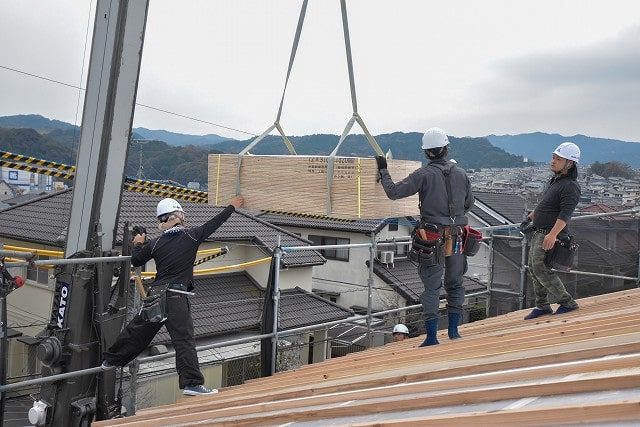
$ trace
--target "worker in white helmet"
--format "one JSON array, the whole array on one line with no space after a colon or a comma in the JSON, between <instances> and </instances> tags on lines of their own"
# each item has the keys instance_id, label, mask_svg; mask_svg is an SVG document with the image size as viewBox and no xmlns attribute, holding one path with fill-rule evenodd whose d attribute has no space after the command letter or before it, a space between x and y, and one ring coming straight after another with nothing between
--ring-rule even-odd
<instances>
[{"instance_id":1,"label":"worker in white helmet","mask_svg":"<svg viewBox=\"0 0 640 427\"><path fill-rule=\"evenodd\" d=\"M561 280L554 271L545 264L545 257L548 251L552 249L559 238L565 239L568 235L568 223L579 201L581 190L577 180L577 165L580 159L580 148L572 142L564 142L557 147L552 154L550 169L554 174L534 211L528 214L528 219L532 221L535 231L532 235L528 263L536 297L536 304L532 311L525 316L525 320L531 319L548 314L563 314L579 308L573 297L569 294ZM549 299L550 294L559 305L555 312L552 311Z\"/></svg>"},{"instance_id":2,"label":"worker in white helmet","mask_svg":"<svg viewBox=\"0 0 640 427\"><path fill-rule=\"evenodd\" d=\"M473 205L474 199L469 180L464 169L445 159L448 153L449 138L441 128L429 128L422 137L422 150L428 161L427 165L419 168L401 181L394 182L389 174L385 157L381 156L376 157L382 185L388 198L394 200L419 194L419 202L420 220L418 229L431 230L433 246L429 246L423 251L415 251L416 239L409 254L418 265L418 271L425 289L420 298L422 304L425 323L426 337L421 346L427 346L439 344L437 337L439 313L440 289L444 286L446 292L448 319L448 335L450 339L461 338L457 328L462 318L464 298L463 275L467 268L466 256L460 251L453 250L452 237L460 236L469 220L466 215Z\"/></svg>"},{"instance_id":3,"label":"worker in white helmet","mask_svg":"<svg viewBox=\"0 0 640 427\"><path fill-rule=\"evenodd\" d=\"M407 327L403 324L398 324L396 325L395 325L392 331L393 342L403 341L409 337L409 331Z\"/></svg>"},{"instance_id":4,"label":"worker in white helmet","mask_svg":"<svg viewBox=\"0 0 640 427\"><path fill-rule=\"evenodd\" d=\"M181 204L171 198L162 199L157 205L156 214L161 235L146 242L146 234L141 228L134 237L131 264L135 267L141 266L153 258L156 266L156 276L141 310L123 330L110 348L103 352L103 368L114 366L125 366L146 348L163 325L165 325L175 349L176 367L179 379L179 388L184 390L185 395L198 395L216 393L217 389L208 389L204 387L204 377L200 371L195 342L193 321L188 296L193 288L193 266L200 244L224 223L244 202L243 196L238 195L232 199L229 205L204 224L191 228L185 228L185 214Z\"/></svg>"}]
</instances>

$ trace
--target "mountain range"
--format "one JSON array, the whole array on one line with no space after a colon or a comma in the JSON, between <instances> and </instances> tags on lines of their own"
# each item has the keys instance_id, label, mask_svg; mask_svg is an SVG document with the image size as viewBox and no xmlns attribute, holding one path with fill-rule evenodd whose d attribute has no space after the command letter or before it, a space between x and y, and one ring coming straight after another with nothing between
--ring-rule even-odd
<instances>
[{"instance_id":1,"label":"mountain range","mask_svg":"<svg viewBox=\"0 0 640 427\"><path fill-rule=\"evenodd\" d=\"M450 137L449 158L454 158L466 168L515 167L538 162L547 163L554 149L562 142L571 141L579 145L582 152L581 163L588 165L595 162L604 163L614 161L625 163L634 168L640 168L640 143L578 135L568 136L537 132L517 135L489 135L482 137ZM163 130L155 130L139 127L133 129L132 139L151 141L162 141L169 146L180 147L190 146L210 152L237 153L249 145L254 139L237 140L213 134L203 135L180 134ZM0 128L29 128L73 150L79 136L79 127L57 120L52 120L39 115L0 116ZM384 152L391 151L394 158L415 160L420 157L421 132L395 132L375 136L376 141ZM329 155L339 142L339 135L316 134L289 137L297 153L303 155ZM376 155L363 134L351 134L345 139L338 151L338 155L367 157ZM280 136L269 135L250 151L254 154L289 154Z\"/></svg>"}]
</instances>

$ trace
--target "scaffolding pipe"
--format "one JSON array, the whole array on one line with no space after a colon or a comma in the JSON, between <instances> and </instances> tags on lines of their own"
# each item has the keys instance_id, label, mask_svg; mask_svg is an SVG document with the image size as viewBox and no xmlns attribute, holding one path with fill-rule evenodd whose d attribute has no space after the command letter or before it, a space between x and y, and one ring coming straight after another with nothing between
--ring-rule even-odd
<instances>
[{"instance_id":1,"label":"scaffolding pipe","mask_svg":"<svg viewBox=\"0 0 640 427\"><path fill-rule=\"evenodd\" d=\"M280 293L279 288L279 277L281 257L281 252L280 248L281 240L281 236L277 235L277 246L274 252L274 270L273 274L274 280L272 292L273 292L273 324L272 328L273 334L272 338L271 375L276 372L277 351L278 335L278 324L279 318L278 314Z\"/></svg>"},{"instance_id":2,"label":"scaffolding pipe","mask_svg":"<svg viewBox=\"0 0 640 427\"><path fill-rule=\"evenodd\" d=\"M83 264L112 263L117 263L129 261L132 256L116 256L112 257L96 257L78 258L74 258L55 260L43 260L24 262L13 262L4 264L7 268L20 267L46 266L57 265Z\"/></svg>"}]
</instances>

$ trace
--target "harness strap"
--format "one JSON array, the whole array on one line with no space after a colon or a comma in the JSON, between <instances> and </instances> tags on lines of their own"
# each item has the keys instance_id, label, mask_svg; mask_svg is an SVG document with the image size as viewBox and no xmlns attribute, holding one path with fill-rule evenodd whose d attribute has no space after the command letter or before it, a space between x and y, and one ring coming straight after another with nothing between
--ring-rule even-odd
<instances>
[{"instance_id":1,"label":"harness strap","mask_svg":"<svg viewBox=\"0 0 640 427\"><path fill-rule=\"evenodd\" d=\"M449 219L451 220L451 224L455 223L456 216L455 215L455 209L453 201L451 184L450 175L451 169L456 165L448 161L447 166L441 166L432 162L428 164L441 170L445 177L447 194L448 201L449 215ZM420 200L418 205L420 212L421 210L422 200Z\"/></svg>"}]
</instances>

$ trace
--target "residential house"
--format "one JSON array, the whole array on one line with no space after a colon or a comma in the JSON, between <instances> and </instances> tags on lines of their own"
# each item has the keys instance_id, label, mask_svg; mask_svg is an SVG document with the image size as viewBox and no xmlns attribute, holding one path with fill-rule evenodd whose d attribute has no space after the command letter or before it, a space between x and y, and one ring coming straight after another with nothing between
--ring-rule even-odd
<instances>
[{"instance_id":1,"label":"residential house","mask_svg":"<svg viewBox=\"0 0 640 427\"><path fill-rule=\"evenodd\" d=\"M260 320L270 262L264 262L229 273L196 276L196 293L191 301L198 344L204 344L260 334ZM353 312L312 293L314 267L325 264L326 259L315 249L283 253L279 278L281 293L279 310L280 330L284 330L346 319L353 316ZM35 358L36 336L50 319L53 293L56 284L50 270L20 267L11 269L11 273L26 277L26 285L7 296L9 325L20 334L11 341L9 375L32 375L34 366L28 361ZM0 238L3 245L53 251L63 250L73 190L66 191L50 194L0 211L0 221L11 226L0 228ZM247 262L271 258L277 246L308 246L310 242L241 210L235 213L202 245L201 249L229 247L228 253L200 265L196 269L227 268ZM212 384L230 384L247 378L238 379L232 366L255 364L255 356L260 351L256 341L253 345L201 354L205 375L212 380ZM116 242L120 245L125 224L145 226L151 238L159 233L154 215L158 196L124 190L122 200ZM325 328L321 328L316 336L314 331L296 336L299 360L303 363L317 362L331 356L330 345ZM221 207L185 201L181 202L186 212L186 224L201 224L221 211ZM153 380L147 384L147 391L154 389L160 383L175 383L172 364L164 361L164 369L155 364L141 367L141 373L153 372ZM148 354L171 350L167 334L161 331L153 342ZM175 400L177 387L172 387L157 388L171 394L154 396L153 405ZM145 266L149 272L155 269L151 261ZM312 336L315 345L307 345ZM253 357L253 362L241 360ZM156 375L167 372L165 376Z\"/></svg>"}]
</instances>

